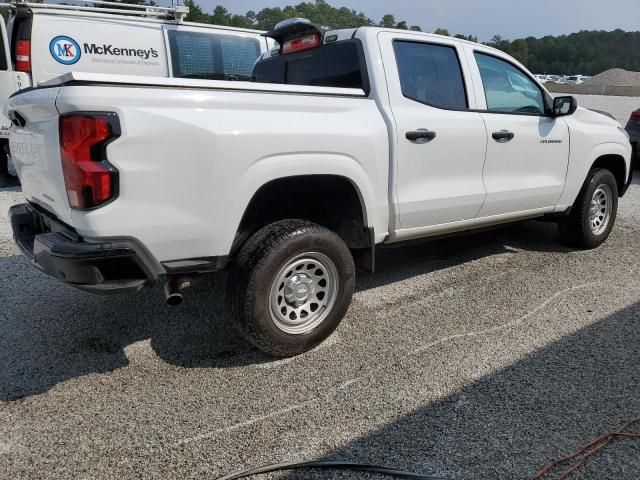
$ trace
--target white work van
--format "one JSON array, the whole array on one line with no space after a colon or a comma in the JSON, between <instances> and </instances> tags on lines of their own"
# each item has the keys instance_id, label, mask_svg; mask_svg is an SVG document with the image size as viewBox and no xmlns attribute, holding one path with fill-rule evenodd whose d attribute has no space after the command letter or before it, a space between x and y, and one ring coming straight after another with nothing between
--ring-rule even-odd
<instances>
[{"instance_id":1,"label":"white work van","mask_svg":"<svg viewBox=\"0 0 640 480\"><path fill-rule=\"evenodd\" d=\"M12 10L6 26L0 17L0 106L17 90L38 86L42 82L72 71L157 77L168 77L225 80L248 80L258 57L272 45L259 31L183 22L189 8L183 6L157 7L123 4L98 0L82 2L84 6L19 2L2 5ZM0 152L4 153L11 123L5 116L0 114Z\"/></svg>"}]
</instances>

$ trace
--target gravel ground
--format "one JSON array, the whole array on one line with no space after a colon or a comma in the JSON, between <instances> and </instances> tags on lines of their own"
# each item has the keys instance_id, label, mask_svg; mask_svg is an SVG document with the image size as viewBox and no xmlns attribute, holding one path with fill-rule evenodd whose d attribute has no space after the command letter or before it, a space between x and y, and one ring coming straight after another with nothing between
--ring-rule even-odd
<instances>
[{"instance_id":1,"label":"gravel ground","mask_svg":"<svg viewBox=\"0 0 640 480\"><path fill-rule=\"evenodd\" d=\"M640 87L640 72L630 71L618 68L614 68L601 73L586 81L585 85L612 86L627 86Z\"/></svg>"},{"instance_id":2,"label":"gravel ground","mask_svg":"<svg viewBox=\"0 0 640 480\"><path fill-rule=\"evenodd\" d=\"M626 126L632 112L640 108L640 97L605 96L599 95L574 95L577 99L579 105L583 107L607 112L611 114L620 122L623 127Z\"/></svg>"},{"instance_id":3,"label":"gravel ground","mask_svg":"<svg viewBox=\"0 0 640 480\"><path fill-rule=\"evenodd\" d=\"M621 203L618 223L609 241L597 251L577 252L560 246L553 225L531 222L480 234L387 250L380 253L378 275L360 274L352 308L336 334L319 349L292 360L274 361L241 344L227 328L229 319L223 309L224 276L215 277L199 292L189 294L185 305L172 310L162 304L161 290L147 290L131 296L97 297L69 288L32 269L11 243L6 214L8 206L21 200L19 191L0 192L0 478L213 478L241 467L295 459L339 459L387 464L453 479L530 479L538 468L640 415L639 327L640 313L640 184L635 183ZM640 478L640 441L624 438L585 464L571 479ZM260 478L379 478L354 474L301 472Z\"/></svg>"}]
</instances>

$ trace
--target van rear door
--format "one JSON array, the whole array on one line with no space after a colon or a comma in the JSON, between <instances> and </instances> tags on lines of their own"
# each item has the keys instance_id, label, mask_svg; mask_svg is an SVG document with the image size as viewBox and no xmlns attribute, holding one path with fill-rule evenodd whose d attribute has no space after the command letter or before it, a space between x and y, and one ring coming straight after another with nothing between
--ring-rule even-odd
<instances>
[{"instance_id":1,"label":"van rear door","mask_svg":"<svg viewBox=\"0 0 640 480\"><path fill-rule=\"evenodd\" d=\"M12 63L10 44L4 18L0 16L0 107L3 107L8 98L14 93L19 90L30 86L30 80L28 74L23 72L14 71ZM0 140L4 139L8 139L11 122L6 116L0 113Z\"/></svg>"}]
</instances>

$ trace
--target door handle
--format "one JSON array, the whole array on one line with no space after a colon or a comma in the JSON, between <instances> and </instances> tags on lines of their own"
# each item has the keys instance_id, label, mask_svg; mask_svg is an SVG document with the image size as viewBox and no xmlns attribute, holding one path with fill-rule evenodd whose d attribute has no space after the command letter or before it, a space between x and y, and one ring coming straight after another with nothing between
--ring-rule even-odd
<instances>
[{"instance_id":1,"label":"door handle","mask_svg":"<svg viewBox=\"0 0 640 480\"><path fill-rule=\"evenodd\" d=\"M427 140L423 143L425 143L432 140L436 138L436 132L431 131L426 129L419 129L419 130L407 132L405 137L412 142L416 142L420 140Z\"/></svg>"},{"instance_id":2,"label":"door handle","mask_svg":"<svg viewBox=\"0 0 640 480\"><path fill-rule=\"evenodd\" d=\"M506 130L500 130L502 131L492 133L492 137L493 139L500 143L505 143L510 141L515 137L514 133L511 132Z\"/></svg>"}]
</instances>

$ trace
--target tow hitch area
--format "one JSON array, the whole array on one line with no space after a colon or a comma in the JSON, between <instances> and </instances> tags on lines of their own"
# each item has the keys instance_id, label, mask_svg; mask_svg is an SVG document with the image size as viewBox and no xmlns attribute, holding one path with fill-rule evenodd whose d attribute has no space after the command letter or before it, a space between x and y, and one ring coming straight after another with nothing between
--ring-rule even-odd
<instances>
[{"instance_id":1,"label":"tow hitch area","mask_svg":"<svg viewBox=\"0 0 640 480\"><path fill-rule=\"evenodd\" d=\"M165 297L167 305L174 307L183 303L184 299L183 291L199 284L202 280L202 275L196 273L191 275L166 275L164 286Z\"/></svg>"},{"instance_id":2,"label":"tow hitch area","mask_svg":"<svg viewBox=\"0 0 640 480\"><path fill-rule=\"evenodd\" d=\"M10 208L10 216L15 241L25 257L46 274L78 288L96 293L112 293L122 291L134 291L140 289L147 283L156 279L149 261L140 254L141 250L130 240L113 240L101 243L92 243L84 241L73 229L29 204L22 204Z\"/></svg>"}]
</instances>

